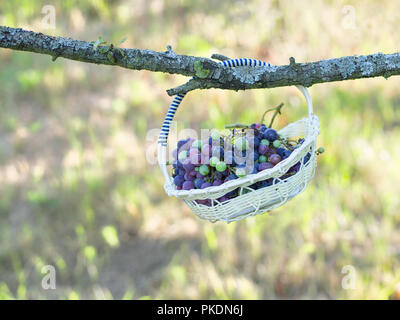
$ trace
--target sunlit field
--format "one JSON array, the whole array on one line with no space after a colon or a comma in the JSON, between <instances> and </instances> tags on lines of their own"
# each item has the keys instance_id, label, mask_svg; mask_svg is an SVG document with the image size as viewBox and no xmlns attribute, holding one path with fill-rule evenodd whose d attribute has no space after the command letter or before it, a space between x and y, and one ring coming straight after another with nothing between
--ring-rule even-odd
<instances>
[{"instance_id":1,"label":"sunlit field","mask_svg":"<svg viewBox=\"0 0 400 320\"><path fill-rule=\"evenodd\" d=\"M325 147L325 153L318 157L316 176L304 192L279 209L231 224L201 221L178 199L168 197L163 190L164 179L157 165L146 160L146 153L155 152L155 139L148 139L148 131L160 127L171 100L165 90L184 83L187 77L82 63L59 58L54 63L49 56L0 49L0 299L334 299L387 299L400 297L400 77L355 80L315 85L310 88L315 112L320 118L321 130L317 145ZM377 1L194 1L190 0L38 1L0 1L0 25L19 27L54 35L95 42L99 37L117 44L123 37L128 39L120 46L165 51L168 44L176 53L207 57L219 53L234 58L243 57L259 59L277 65L288 64L292 55L298 63L343 56L397 52L399 47L400 2L395 0ZM306 105L294 87L234 92L214 89L190 92L175 117L182 128L223 128L226 123L255 123L266 109L284 102L283 115L275 122L278 129L307 115ZM56 289L42 289L43 266L54 265L56 272ZM43 5L54 5L56 12L55 29L43 29ZM345 285L349 272L355 277L351 287Z\"/></svg>"}]
</instances>

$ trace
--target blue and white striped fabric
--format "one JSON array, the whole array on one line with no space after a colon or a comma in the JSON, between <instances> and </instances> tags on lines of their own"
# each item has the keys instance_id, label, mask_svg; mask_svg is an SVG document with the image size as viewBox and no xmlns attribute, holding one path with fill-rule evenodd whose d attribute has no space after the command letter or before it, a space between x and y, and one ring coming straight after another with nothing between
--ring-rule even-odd
<instances>
[{"instance_id":1,"label":"blue and white striped fabric","mask_svg":"<svg viewBox=\"0 0 400 320\"><path fill-rule=\"evenodd\" d=\"M162 146L166 146L171 123L177 110L185 95L186 94L177 94L174 98L173 102L171 104L161 128L161 132L158 141ZM272 65L263 61L253 59L243 58L238 59L230 59L218 62L221 65L228 67L249 66L254 67L268 67Z\"/></svg>"},{"instance_id":2,"label":"blue and white striped fabric","mask_svg":"<svg viewBox=\"0 0 400 320\"><path fill-rule=\"evenodd\" d=\"M174 98L173 102L171 104L161 128L161 134L160 132L158 143L164 146L166 146L171 123L176 112L179 106L185 95L186 94L177 94Z\"/></svg>"},{"instance_id":3,"label":"blue and white striped fabric","mask_svg":"<svg viewBox=\"0 0 400 320\"><path fill-rule=\"evenodd\" d=\"M226 67L248 66L257 67L257 66L262 67L271 66L270 64L263 61L252 59L244 58L241 58L237 59L233 59L225 60L218 63L221 64L225 66Z\"/></svg>"}]
</instances>

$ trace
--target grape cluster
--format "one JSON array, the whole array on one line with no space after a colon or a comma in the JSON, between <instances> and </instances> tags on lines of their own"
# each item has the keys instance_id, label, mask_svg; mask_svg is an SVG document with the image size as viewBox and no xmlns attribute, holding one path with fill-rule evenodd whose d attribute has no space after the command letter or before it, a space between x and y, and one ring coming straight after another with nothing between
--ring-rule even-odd
<instances>
[{"instance_id":1,"label":"grape cluster","mask_svg":"<svg viewBox=\"0 0 400 320\"><path fill-rule=\"evenodd\" d=\"M305 139L290 140L280 137L276 130L269 128L264 124L256 123L240 128L226 129L222 132L214 131L205 140L198 140L191 138L178 141L177 147L173 152L174 161L172 162L174 183L179 190L204 189L213 186L218 186L226 182L233 180L271 168L290 156L293 150L297 148L303 143ZM249 188L256 190L273 184L273 179L268 179L249 186ZM293 166L280 178L285 179L297 173L301 166L299 162ZM238 189L226 194L217 200L222 202L238 196ZM210 205L210 200L197 200L198 204ZM308 162L311 156L310 152L304 159L304 163Z\"/></svg>"}]
</instances>

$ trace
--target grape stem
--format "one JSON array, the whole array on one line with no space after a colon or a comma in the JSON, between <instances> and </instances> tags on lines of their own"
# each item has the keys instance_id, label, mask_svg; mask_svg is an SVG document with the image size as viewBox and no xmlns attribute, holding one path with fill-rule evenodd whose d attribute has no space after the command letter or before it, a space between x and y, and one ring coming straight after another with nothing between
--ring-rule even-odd
<instances>
[{"instance_id":1,"label":"grape stem","mask_svg":"<svg viewBox=\"0 0 400 320\"><path fill-rule=\"evenodd\" d=\"M284 105L283 103L282 103L277 106L273 108L266 110L263 115L261 119L260 123L264 123L264 119L267 113L271 111L275 111L268 127L269 128L271 128L274 121L277 115L277 114L281 114L281 110Z\"/></svg>"},{"instance_id":2,"label":"grape stem","mask_svg":"<svg viewBox=\"0 0 400 320\"><path fill-rule=\"evenodd\" d=\"M235 123L233 124L228 124L224 126L226 129L235 128L247 128L250 126L243 124L239 123Z\"/></svg>"}]
</instances>

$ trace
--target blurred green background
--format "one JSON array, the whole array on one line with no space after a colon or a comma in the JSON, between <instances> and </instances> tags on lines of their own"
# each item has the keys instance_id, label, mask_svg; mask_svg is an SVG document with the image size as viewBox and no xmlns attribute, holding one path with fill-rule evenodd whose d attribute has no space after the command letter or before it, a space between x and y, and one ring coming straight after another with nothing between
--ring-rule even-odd
<instances>
[{"instance_id":1,"label":"blurred green background","mask_svg":"<svg viewBox=\"0 0 400 320\"><path fill-rule=\"evenodd\" d=\"M322 127L317 146L325 146L326 153L319 157L316 177L305 192L274 212L230 224L206 222L196 218L182 202L164 195L162 174L157 166L146 161L145 155L155 143L146 138L148 130L160 127L170 101L165 90L185 82L185 77L88 64L29 53L0 49L0 299L35 299L179 299L183 298L218 299L386 299L400 296L398 285L400 281L400 147L400 98L398 77L361 80L315 85L310 90ZM124 46L164 51L169 43L177 53L209 57L213 52L235 57L257 58L276 64L288 64L291 55L301 62L358 54L397 52L399 42L400 2L395 0L373 1L194 1L190 0L38 1L0 1L0 24L56 35L92 41L100 37L114 43L127 36ZM238 92L214 90L192 92L187 96L175 118L187 128L222 128L225 123L257 121L266 108L285 102L284 115L278 120L278 128L305 115L305 105L294 88ZM44 290L41 285L45 264L56 267L56 290ZM44 29L42 8L46 5L54 5L56 12L55 29ZM354 267L355 289L343 289L346 266Z\"/></svg>"}]
</instances>

